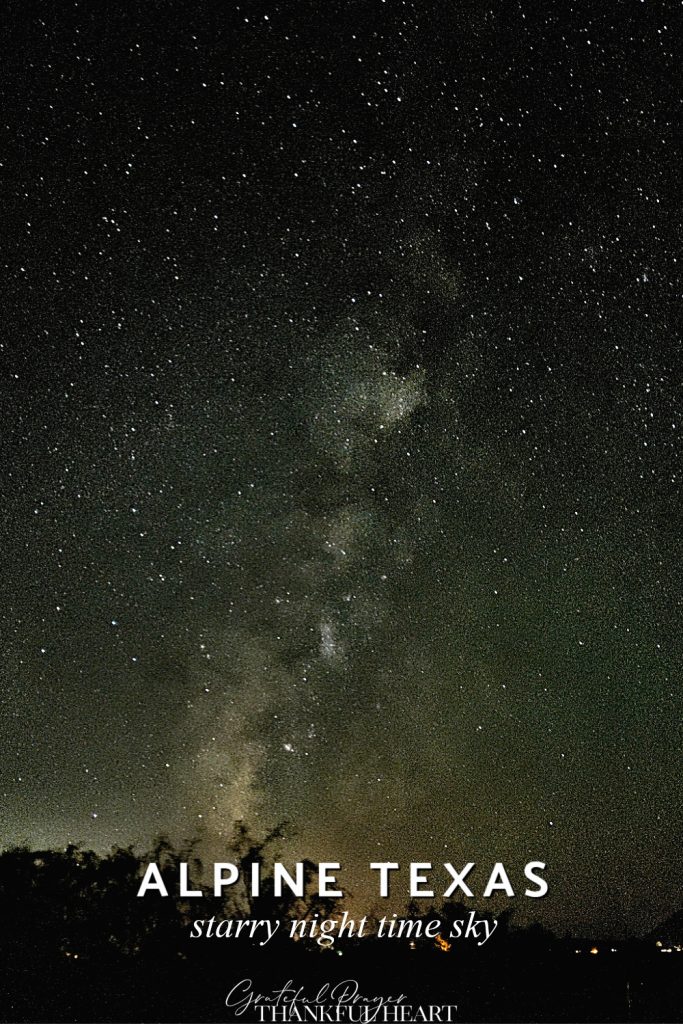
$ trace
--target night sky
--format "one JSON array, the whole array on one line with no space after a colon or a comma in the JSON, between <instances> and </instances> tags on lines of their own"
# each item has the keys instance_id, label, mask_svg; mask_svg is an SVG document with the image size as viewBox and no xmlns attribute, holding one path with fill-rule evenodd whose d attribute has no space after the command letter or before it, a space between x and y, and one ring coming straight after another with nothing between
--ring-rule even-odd
<instances>
[{"instance_id":1,"label":"night sky","mask_svg":"<svg viewBox=\"0 0 683 1024\"><path fill-rule=\"evenodd\" d=\"M3 845L147 844L162 830L178 838L201 831L216 852L238 817L258 831L286 819L285 855L343 861L345 885L361 898L368 860L547 861L551 894L531 908L545 923L619 930L647 926L680 906L681 768L681 357L676 333L679 173L672 4L627 0L596 14L594 4L400 2L393 0L93 5L13 2L4 4L0 82L1 269L0 776Z\"/></svg>"}]
</instances>

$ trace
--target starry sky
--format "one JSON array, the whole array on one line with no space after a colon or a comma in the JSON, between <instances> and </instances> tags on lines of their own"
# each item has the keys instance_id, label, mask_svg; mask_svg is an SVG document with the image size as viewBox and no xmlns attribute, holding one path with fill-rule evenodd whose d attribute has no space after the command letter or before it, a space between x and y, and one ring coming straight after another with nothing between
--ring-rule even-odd
<instances>
[{"instance_id":1,"label":"starry sky","mask_svg":"<svg viewBox=\"0 0 683 1024\"><path fill-rule=\"evenodd\" d=\"M360 866L372 859L547 862L551 895L532 909L545 923L622 929L646 926L680 906L681 764L681 359L677 328L678 178L672 5L631 0L596 13L595 5L367 0L130 3L111 8L10 0L0 43L2 225L0 691L2 843L112 845L201 832L217 851L238 817L257 830L287 820L286 854L343 861L347 887L364 896Z\"/></svg>"}]
</instances>

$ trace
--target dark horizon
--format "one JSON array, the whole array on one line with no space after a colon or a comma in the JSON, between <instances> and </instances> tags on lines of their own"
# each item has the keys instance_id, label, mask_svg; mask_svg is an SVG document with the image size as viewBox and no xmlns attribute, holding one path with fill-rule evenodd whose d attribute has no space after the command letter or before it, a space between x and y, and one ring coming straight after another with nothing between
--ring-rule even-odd
<instances>
[{"instance_id":1,"label":"dark horizon","mask_svg":"<svg viewBox=\"0 0 683 1024\"><path fill-rule=\"evenodd\" d=\"M142 876L142 864L129 851L120 850L103 860L73 848L65 852L13 851L0 855L0 903L4 924L0 945L4 968L0 980L0 1018L8 1021L77 1020L149 1021L256 1021L260 1017L238 1012L245 992L276 993L286 990L316 1004L316 993L350 984L372 998L378 990L416 1005L457 1005L457 1018L469 1021L671 1021L680 1018L682 975L677 960L683 953L683 911L656 937L620 941L556 936L539 925L516 927L513 913L484 917L457 901L411 914L410 934L378 937L371 926L358 935L358 921L351 922L354 934L319 936L323 920L329 923L334 901L277 895L266 879L257 897L230 891L225 899L201 898L202 920L193 919L201 900L129 896ZM183 853L162 842L154 852L169 887ZM239 863L264 852L244 832L233 850Z\"/></svg>"},{"instance_id":2,"label":"dark horizon","mask_svg":"<svg viewBox=\"0 0 683 1024\"><path fill-rule=\"evenodd\" d=\"M404 922L425 921L433 917L472 915L498 922L512 935L527 933L543 936L560 946L568 942L582 945L581 952L588 954L593 943L606 943L602 952L610 952L611 944L646 943L667 952L683 952L683 901L665 917L640 933L572 929L549 925L535 915L520 913L520 902L468 899L459 893L448 898L411 897L397 903L397 898L379 899L370 907L358 908L352 893L345 893L339 898L322 898L318 895L316 864L304 860L306 883L302 897L284 882L280 896L273 893L273 864L277 857L267 841L265 848L246 828L236 834L226 853L234 864L245 871L244 879L226 887L221 897L215 894L206 874L208 866L201 858L201 838L176 846L165 836L158 836L153 845L141 853L133 845L113 847L104 854L72 843L65 849L32 849L21 845L0 850L0 898L21 905L24 896L36 902L34 887L45 889L45 869L62 863L67 872L61 874L52 898L65 895L59 887L81 865L94 872L105 870L108 864L125 863L126 870L115 883L111 893L123 907L132 896L141 910L140 918L154 918L161 903L174 908L188 928L193 919L222 915L227 919L254 916L254 908L270 901L275 920L293 920L300 916L337 919L342 917L366 922L361 936L352 926L343 940L377 939L377 922L385 919L384 935L397 941L413 938L408 924L404 936L388 927L392 917ZM245 843L249 852L261 865L261 888L252 894L246 885ZM167 891L162 894L151 887L141 895L140 886L149 864L158 864ZM180 863L188 864L188 886L202 895L181 895L178 871ZM315 948L314 936L305 935L311 948ZM294 866L282 861L287 869ZM125 877L127 888L120 884ZM323 942L321 951L329 948ZM423 939L430 937L417 933Z\"/></svg>"},{"instance_id":3,"label":"dark horizon","mask_svg":"<svg viewBox=\"0 0 683 1024\"><path fill-rule=\"evenodd\" d=\"M354 886L354 878L347 879L342 868L336 878L344 877L344 883L352 883L340 898L325 902L331 916L336 917L346 912L356 920L364 916L371 922L394 915L408 919L440 913L443 907L459 905L466 911L505 921L515 930L541 928L558 941L620 943L645 940L651 944L658 938L679 934L683 945L683 898L660 917L653 916L638 929L628 927L616 928L608 922L591 923L589 919L573 918L567 921L548 919L543 912L543 898L537 902L503 895L482 899L480 893L468 898L459 892L447 898L435 892L434 898L410 896L400 892L400 886L393 887L388 898L379 898L377 893L366 896ZM206 837L199 834L178 844L171 841L167 835L159 834L151 844L133 843L97 850L72 842L65 848L40 848L22 844L0 847L0 865L5 854L9 861L18 855L29 859L83 857L88 861L105 862L121 856L135 859L137 874L128 891L117 893L120 900L140 898L138 890L146 869L152 864L164 865L169 858L173 866L165 865L163 872L167 893L160 897L152 888L141 897L152 900L160 898L184 908L184 917L200 917L205 905L232 907L232 900L245 897L248 876L246 867L242 867L239 882L226 888L223 898L216 897L212 890L210 865L205 858ZM275 859L293 874L296 863L275 853L277 846L287 835L264 839L253 834L243 822L237 822L231 840L226 843L223 855L239 868L241 861L240 843L250 842L255 857L262 862L262 877L267 881L272 879L272 866ZM178 866L182 861L188 864L189 887L202 890L203 898L189 899L181 895ZM306 869L305 903L316 899L316 864L309 858L303 858ZM283 882L283 898L293 900L291 886Z\"/></svg>"}]
</instances>

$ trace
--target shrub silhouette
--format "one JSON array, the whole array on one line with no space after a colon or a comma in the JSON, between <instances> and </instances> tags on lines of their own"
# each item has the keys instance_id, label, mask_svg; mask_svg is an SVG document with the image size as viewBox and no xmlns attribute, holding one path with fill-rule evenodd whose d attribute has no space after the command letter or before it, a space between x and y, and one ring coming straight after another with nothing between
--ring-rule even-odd
<instances>
[{"instance_id":1,"label":"shrub silhouette","mask_svg":"<svg viewBox=\"0 0 683 1024\"><path fill-rule=\"evenodd\" d=\"M227 990L241 978L253 978L254 990L267 993L291 978L313 993L325 982L354 977L365 993L404 994L413 1004L463 1004L468 1020L650 1020L681 1020L683 982L677 955L662 956L654 942L655 931L641 941L601 944L601 956L589 954L593 939L559 939L539 925L515 929L510 911L498 916L495 937L479 949L471 942L436 943L433 938L379 939L374 936L337 940L329 951L312 940L292 941L289 936L290 921L338 915L344 902L316 897L315 864L305 861L306 896L275 895L271 865L283 833L282 826L257 839L245 824L238 823L225 857L244 872L255 861L261 868L260 893L253 896L242 883L216 898L205 879L200 837L176 846L162 835L143 857L129 847L117 847L106 856L72 845L63 850L8 849L0 855L0 1021L229 1021L224 1003ZM190 939L191 920L211 918L279 920L283 925L264 947L244 933L239 939ZM471 914L472 907L450 901L442 906L409 906L404 914L424 923L438 917L447 936L453 922ZM157 862L170 895L135 896L149 861ZM178 868L188 862L193 887L203 890L202 899L177 896ZM667 931L679 933L680 913L670 919Z\"/></svg>"}]
</instances>

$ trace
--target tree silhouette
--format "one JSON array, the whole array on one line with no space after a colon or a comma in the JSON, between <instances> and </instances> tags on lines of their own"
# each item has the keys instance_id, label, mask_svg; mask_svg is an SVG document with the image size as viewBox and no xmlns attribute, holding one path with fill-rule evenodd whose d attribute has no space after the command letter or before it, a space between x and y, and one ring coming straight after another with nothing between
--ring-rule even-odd
<instances>
[{"instance_id":1,"label":"tree silhouette","mask_svg":"<svg viewBox=\"0 0 683 1024\"><path fill-rule=\"evenodd\" d=\"M160 835L149 852L141 856L130 847L117 847L105 856L72 845L63 850L8 849L0 855L0 1021L124 1021L226 1020L225 997L230 982L252 977L255 989L266 992L291 977L310 987L353 976L366 992L404 993L417 1004L464 1002L470 1020L615 1020L678 1020L683 1002L683 985L676 952L664 956L654 940L660 933L675 942L680 933L681 911L643 939L615 945L581 939L561 940L540 926L514 927L511 911L498 915L495 938L483 945L448 938L454 923L466 919L473 908L454 901L425 908L413 902L405 913L416 922L441 921L441 942L416 931L402 939L378 939L370 927L365 938L336 938L331 952L310 938L290 940L290 922L339 917L344 903L316 896L315 863L304 861L305 897L296 897L286 888L276 897L272 866L285 831L282 825L259 839L240 821L224 857L240 869L240 881L218 898L206 878L201 856L201 836L177 845ZM283 925L264 947L245 928L240 937L192 940L190 933L193 918L236 920L279 920ZM170 895L135 896L149 861L155 861ZM180 898L177 887L179 864L188 863L193 888L202 889L202 898ZM261 881L259 894L252 894L243 880L253 862L259 865Z\"/></svg>"}]
</instances>

